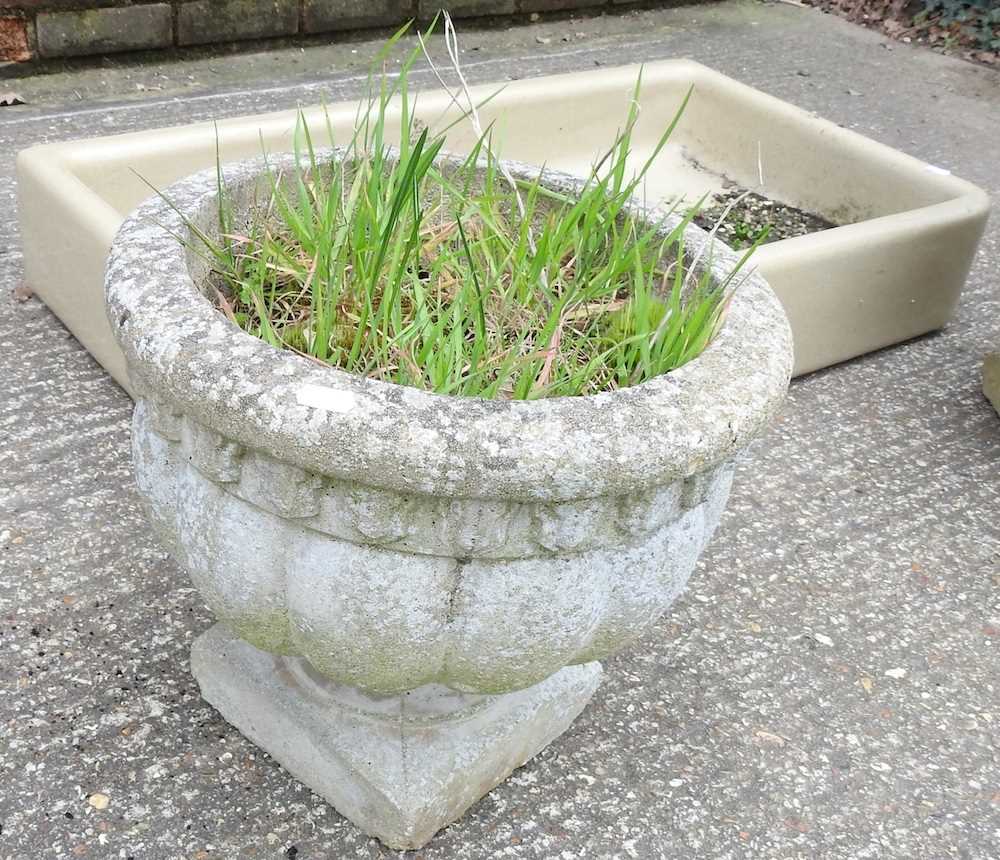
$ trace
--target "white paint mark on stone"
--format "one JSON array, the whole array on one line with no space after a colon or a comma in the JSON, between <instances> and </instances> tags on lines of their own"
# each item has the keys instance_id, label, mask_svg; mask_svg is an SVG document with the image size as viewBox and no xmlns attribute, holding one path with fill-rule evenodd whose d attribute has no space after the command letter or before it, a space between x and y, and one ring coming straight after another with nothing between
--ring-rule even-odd
<instances>
[{"instance_id":1,"label":"white paint mark on stone","mask_svg":"<svg viewBox=\"0 0 1000 860\"><path fill-rule=\"evenodd\" d=\"M346 413L357 407L357 398L352 392L313 384L303 384L296 389L296 399L299 405L305 406L329 412Z\"/></svg>"},{"instance_id":2,"label":"white paint mark on stone","mask_svg":"<svg viewBox=\"0 0 1000 860\"><path fill-rule=\"evenodd\" d=\"M93 793L88 798L88 802L90 806L99 811L105 810L109 806L110 800L107 794L99 793Z\"/></svg>"},{"instance_id":3,"label":"white paint mark on stone","mask_svg":"<svg viewBox=\"0 0 1000 860\"><path fill-rule=\"evenodd\" d=\"M887 670L884 674L889 677L896 679L901 679L905 677L907 673L907 669L900 667Z\"/></svg>"}]
</instances>

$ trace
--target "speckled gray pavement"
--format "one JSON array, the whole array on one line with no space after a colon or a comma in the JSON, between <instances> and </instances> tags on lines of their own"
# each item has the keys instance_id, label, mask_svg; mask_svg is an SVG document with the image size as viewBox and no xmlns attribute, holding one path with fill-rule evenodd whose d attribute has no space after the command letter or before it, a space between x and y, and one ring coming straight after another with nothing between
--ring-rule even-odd
<instances>
[{"instance_id":1,"label":"speckled gray pavement","mask_svg":"<svg viewBox=\"0 0 1000 860\"><path fill-rule=\"evenodd\" d=\"M608 663L602 690L567 734L414 856L426 858L996 858L1000 837L1000 422L979 390L979 357L1000 343L1000 223L993 217L956 319L945 331L796 381L782 420L740 471L729 511L685 598L640 645ZM343 72L305 73L312 56L325 62L337 52L321 47L221 62L244 82L239 93L182 84L187 66L175 64L162 91L135 90L143 69L121 67L22 83L36 103L0 114L0 858L365 858L390 856L248 743L201 700L187 667L190 641L211 622L195 592L152 539L138 507L127 464L129 400L36 300L17 302L10 294L21 278L14 203L13 153L29 143L128 130L349 96L360 85ZM879 37L808 9L736 3L467 34L468 72L478 81L685 55L959 174L1000 197L1000 74ZM87 802L94 793L106 797L106 809Z\"/></svg>"}]
</instances>

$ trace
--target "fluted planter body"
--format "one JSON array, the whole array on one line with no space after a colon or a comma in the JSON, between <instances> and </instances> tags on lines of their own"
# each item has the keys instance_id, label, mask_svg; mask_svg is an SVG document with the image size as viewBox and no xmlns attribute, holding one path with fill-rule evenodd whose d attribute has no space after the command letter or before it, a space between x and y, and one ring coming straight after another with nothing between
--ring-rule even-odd
<instances>
[{"instance_id":1,"label":"fluted planter body","mask_svg":"<svg viewBox=\"0 0 1000 860\"><path fill-rule=\"evenodd\" d=\"M681 591L724 510L735 458L765 427L784 397L791 368L791 334L778 302L762 279L753 275L737 290L721 333L700 357L669 374L632 388L595 396L511 402L440 396L355 376L270 347L237 329L207 300L205 264L168 234L185 231L179 218L165 202L153 198L126 221L113 247L107 278L109 315L139 395L134 418L134 456L138 482L154 525L226 629L225 642L275 655L273 668L302 696L329 695L373 714L411 691L442 719L506 701L526 701L562 677L575 690L553 696L566 702L563 714L532 717L563 730L596 686L596 662L646 632ZM217 232L215 171L179 182L165 194L209 233ZM401 837L372 823L337 796L334 804L392 845L416 845L433 832L414 810L404 811ZM265 186L259 161L227 168L226 181L237 206L247 207ZM710 263L721 278L736 258L716 245ZM549 174L545 184L572 192L576 180ZM697 247L705 234L689 226L688 248ZM479 795L502 777L502 773L476 783ZM521 743L521 761L536 750Z\"/></svg>"}]
</instances>

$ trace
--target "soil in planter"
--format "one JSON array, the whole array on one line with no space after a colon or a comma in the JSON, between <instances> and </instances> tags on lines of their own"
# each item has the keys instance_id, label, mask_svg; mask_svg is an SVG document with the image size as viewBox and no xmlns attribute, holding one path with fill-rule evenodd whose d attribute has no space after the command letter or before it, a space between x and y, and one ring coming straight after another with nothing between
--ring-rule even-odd
<instances>
[{"instance_id":1,"label":"soil in planter","mask_svg":"<svg viewBox=\"0 0 1000 860\"><path fill-rule=\"evenodd\" d=\"M738 250L750 247L766 229L771 228L763 243L772 242L818 232L838 226L821 216L769 198L744 188L730 184L727 190L716 196L710 204L706 204L694 219L694 223L706 230L711 230L722 216L727 206L745 194L742 200L734 204L716 233L718 238L733 248Z\"/></svg>"}]
</instances>

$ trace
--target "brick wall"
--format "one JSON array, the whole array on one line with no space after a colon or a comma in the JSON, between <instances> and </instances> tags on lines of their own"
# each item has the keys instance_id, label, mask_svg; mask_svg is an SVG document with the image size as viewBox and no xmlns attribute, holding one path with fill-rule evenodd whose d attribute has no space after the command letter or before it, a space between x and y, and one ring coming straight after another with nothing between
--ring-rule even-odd
<instances>
[{"instance_id":1,"label":"brick wall","mask_svg":"<svg viewBox=\"0 0 1000 860\"><path fill-rule=\"evenodd\" d=\"M311 34L400 24L414 17L430 19L440 6L447 6L455 17L473 17L619 5L633 0L425 0L0 0L0 63L167 48ZM685 0L667 0L661 5L681 5Z\"/></svg>"}]
</instances>

